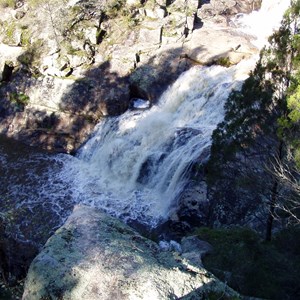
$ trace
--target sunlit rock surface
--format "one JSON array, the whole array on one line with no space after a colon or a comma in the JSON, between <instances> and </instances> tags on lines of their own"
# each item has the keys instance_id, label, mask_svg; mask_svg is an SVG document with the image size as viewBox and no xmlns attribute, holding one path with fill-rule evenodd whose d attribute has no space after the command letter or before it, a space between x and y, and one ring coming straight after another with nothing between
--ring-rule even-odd
<instances>
[{"instance_id":1,"label":"sunlit rock surface","mask_svg":"<svg viewBox=\"0 0 300 300\"><path fill-rule=\"evenodd\" d=\"M143 237L129 227L118 220L94 209L82 206L76 208L65 224L49 239L42 251L34 260L30 268L26 281L23 300L46 299L70 299L75 300L90 299L179 299L200 299L211 294L230 297L239 295L199 266L191 252L191 240L184 242L184 249L188 252L181 255L176 252L161 251L156 243ZM198 252L199 245L195 245ZM193 260L187 260L192 256Z\"/></svg>"},{"instance_id":2,"label":"sunlit rock surface","mask_svg":"<svg viewBox=\"0 0 300 300\"><path fill-rule=\"evenodd\" d=\"M236 64L259 50L253 46L250 36L244 36L229 22L236 13L248 13L260 7L260 1L196 1L192 0L160 1L131 1L123 2L95 0L83 1L53 1L18 2L16 6L0 7L2 25L0 29L0 78L3 82L0 91L0 133L27 143L60 152L73 152L84 142L100 119L106 116L120 115L128 109L132 98L141 98L155 103L168 86L178 78L180 74L195 64L216 64L221 57L229 64ZM5 63L12 65L12 77L4 69Z\"/></svg>"}]
</instances>

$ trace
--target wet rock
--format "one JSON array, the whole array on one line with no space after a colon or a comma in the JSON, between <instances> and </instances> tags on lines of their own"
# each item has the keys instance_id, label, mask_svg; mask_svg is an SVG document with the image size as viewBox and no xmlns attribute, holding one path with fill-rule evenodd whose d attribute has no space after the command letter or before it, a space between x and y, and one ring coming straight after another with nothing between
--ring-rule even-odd
<instances>
[{"instance_id":1,"label":"wet rock","mask_svg":"<svg viewBox=\"0 0 300 300\"><path fill-rule=\"evenodd\" d=\"M149 57L148 59L146 55L141 55L141 61L143 58L143 63L140 67L136 68L130 76L130 80L131 88L133 92L133 96L139 98L148 99L152 102L157 101L161 94L165 91L169 84L173 83L179 76L183 72L187 69L187 65L180 58L180 54L182 53L182 49L170 49L170 47L162 47L157 53L155 57Z\"/></svg>"},{"instance_id":2,"label":"wet rock","mask_svg":"<svg viewBox=\"0 0 300 300\"><path fill-rule=\"evenodd\" d=\"M130 101L132 101L131 108L133 109L142 110L150 108L150 101L142 99L136 98L134 98Z\"/></svg>"},{"instance_id":3,"label":"wet rock","mask_svg":"<svg viewBox=\"0 0 300 300\"><path fill-rule=\"evenodd\" d=\"M38 253L39 248L34 243L30 242L22 242L15 238L7 235L5 227L8 226L2 218L0 218L0 275L2 280L9 286L13 286L17 284L17 281L23 279L26 275L30 264L34 258Z\"/></svg>"},{"instance_id":4,"label":"wet rock","mask_svg":"<svg viewBox=\"0 0 300 300\"><path fill-rule=\"evenodd\" d=\"M207 184L199 178L199 182L190 182L189 186L187 186L181 195L179 201L177 213L170 218L176 220L187 223L192 227L196 226L207 225L207 221L209 208L209 202L207 198Z\"/></svg>"},{"instance_id":5,"label":"wet rock","mask_svg":"<svg viewBox=\"0 0 300 300\"><path fill-rule=\"evenodd\" d=\"M124 97L122 98L117 97L113 98L113 97L106 99L100 101L100 111L103 116L115 116L119 115L123 113L128 109L129 105L129 100L128 102L129 96L129 90L127 90L126 95L120 95Z\"/></svg>"},{"instance_id":6,"label":"wet rock","mask_svg":"<svg viewBox=\"0 0 300 300\"><path fill-rule=\"evenodd\" d=\"M23 300L46 299L107 299L167 299L183 297L204 297L210 291L221 292L228 297L238 296L237 294L202 268L194 265L187 260L174 253L160 251L157 244L144 238L132 229L118 220L91 208L83 207L76 207L74 211L65 224L48 241L40 254L34 259L27 275Z\"/></svg>"},{"instance_id":7,"label":"wet rock","mask_svg":"<svg viewBox=\"0 0 300 300\"><path fill-rule=\"evenodd\" d=\"M163 240L159 242L159 246L161 251L169 251L174 252L174 251L180 254L182 253L182 249L180 244L173 240L167 241Z\"/></svg>"},{"instance_id":8,"label":"wet rock","mask_svg":"<svg viewBox=\"0 0 300 300\"><path fill-rule=\"evenodd\" d=\"M188 236L190 237L185 237L181 240L182 256L192 262L196 265L198 265L202 266L202 260L204 256L212 252L213 248L208 242L201 240L195 236Z\"/></svg>"}]
</instances>

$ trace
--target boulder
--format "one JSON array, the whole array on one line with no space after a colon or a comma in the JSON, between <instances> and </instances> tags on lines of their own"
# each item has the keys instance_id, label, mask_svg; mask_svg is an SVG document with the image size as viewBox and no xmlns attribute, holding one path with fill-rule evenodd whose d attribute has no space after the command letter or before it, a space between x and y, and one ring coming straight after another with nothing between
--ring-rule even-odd
<instances>
[{"instance_id":1,"label":"boulder","mask_svg":"<svg viewBox=\"0 0 300 300\"><path fill-rule=\"evenodd\" d=\"M156 45L160 44L161 40L162 31L162 27L155 28L151 28L147 27L149 28L143 28L140 30L139 37L139 42L142 43L146 44L150 42L152 45Z\"/></svg>"},{"instance_id":2,"label":"boulder","mask_svg":"<svg viewBox=\"0 0 300 300\"><path fill-rule=\"evenodd\" d=\"M171 252L161 251L156 243L145 238L129 227L116 219L92 208L77 206L66 222L48 241L41 252L34 260L31 265L26 279L23 300L48 299L70 299L74 300L89 299L176 299L185 297L181 299L204 299L211 292L229 297L239 296L235 292L204 269L179 256L177 252Z\"/></svg>"},{"instance_id":3,"label":"boulder","mask_svg":"<svg viewBox=\"0 0 300 300\"><path fill-rule=\"evenodd\" d=\"M202 19L214 20L218 20L218 16L231 17L239 13L249 13L254 10L258 10L261 6L262 0L248 0L244 1L241 0L237 1L233 0L225 1L215 0L211 0L210 2L203 5L198 11L198 16Z\"/></svg>"},{"instance_id":4,"label":"boulder","mask_svg":"<svg viewBox=\"0 0 300 300\"><path fill-rule=\"evenodd\" d=\"M156 51L156 55L153 57L143 53L139 56L140 62L136 68L129 77L132 97L146 99L150 100L152 103L157 101L161 95L167 88L171 84L179 77L181 73L187 70L187 65L181 60L180 56L182 52L182 48L174 48L169 46L165 46Z\"/></svg>"},{"instance_id":5,"label":"boulder","mask_svg":"<svg viewBox=\"0 0 300 300\"><path fill-rule=\"evenodd\" d=\"M184 237L181 241L182 257L186 258L187 259L191 262L198 265L202 266L202 260L204 256L212 252L213 248L208 242L201 240L195 236L191 236L187 237Z\"/></svg>"}]
</instances>

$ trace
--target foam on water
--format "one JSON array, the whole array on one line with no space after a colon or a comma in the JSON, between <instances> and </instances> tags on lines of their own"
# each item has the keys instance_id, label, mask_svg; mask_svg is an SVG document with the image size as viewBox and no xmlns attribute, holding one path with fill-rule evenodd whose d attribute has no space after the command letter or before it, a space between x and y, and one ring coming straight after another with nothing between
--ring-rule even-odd
<instances>
[{"instance_id":1,"label":"foam on water","mask_svg":"<svg viewBox=\"0 0 300 300\"><path fill-rule=\"evenodd\" d=\"M240 88L248 73L255 65L256 57L227 69L219 66L207 67L195 67L184 73L163 95L156 105L148 110L129 111L120 117L109 118L97 125L93 136L82 148L76 157L65 155L49 155L26 149L0 139L0 196L0 218L6 222L6 231L25 241L29 240L43 242L49 237L44 235L60 225L70 213L75 203L81 203L97 207L126 220L133 219L150 226L155 226L159 222L167 218L176 204L178 196L186 184L190 167L200 157L204 160L208 158L212 132L224 116L224 104L231 90ZM251 26L258 23L259 12L254 12L248 16L243 15L233 20L237 29L251 35L251 39L255 40L255 33L261 33L260 27ZM279 24L274 15L281 14L289 1L263 1L263 9L268 15L260 20L271 17L269 23Z\"/></svg>"},{"instance_id":2,"label":"foam on water","mask_svg":"<svg viewBox=\"0 0 300 300\"><path fill-rule=\"evenodd\" d=\"M11 235L15 239L25 242L37 243L44 242L48 238L47 233L51 232L60 225L70 213L74 205L72 194L72 189L67 178L60 180L60 172L63 165L67 163L69 157L63 156L46 154L1 137L0 138L0 220L5 226L5 231L7 235Z\"/></svg>"},{"instance_id":3,"label":"foam on water","mask_svg":"<svg viewBox=\"0 0 300 300\"><path fill-rule=\"evenodd\" d=\"M97 207L126 220L134 219L150 226L154 226L169 215L176 204L176 200L186 183L188 171L194 162L200 157L204 159L208 158L212 132L223 119L224 115L224 104L230 92L234 89L238 89L247 77L250 70L254 68L256 58L228 68L219 66L205 67L197 66L184 73L163 95L156 106L147 111L130 111L119 117L110 118L98 124L93 136L82 148L76 158L70 159L65 165L65 170L60 175L67 180L72 179L72 199L76 202ZM241 15L233 19L232 24L239 30L251 35L253 40L260 48L275 27L279 25L283 12L288 6L289 1L276 1L264 0L261 12L254 12L249 15Z\"/></svg>"},{"instance_id":4,"label":"foam on water","mask_svg":"<svg viewBox=\"0 0 300 300\"><path fill-rule=\"evenodd\" d=\"M265 45L268 38L279 26L282 19L283 14L290 5L290 0L263 0L261 8L259 11L254 11L250 14L239 14L234 17L231 21L231 26L236 27L240 31L251 36L253 45L260 49Z\"/></svg>"},{"instance_id":5,"label":"foam on water","mask_svg":"<svg viewBox=\"0 0 300 300\"><path fill-rule=\"evenodd\" d=\"M206 159L207 151L211 143L211 135L217 124L223 120L224 113L223 109L224 103L233 88L239 88L250 68L249 61L230 68L225 68L220 66L206 67L195 67L184 73L161 97L159 104L144 112L128 112L119 117L109 119L98 125L93 137L84 145L76 158L68 164L64 176L74 178L73 192L78 202L98 207L125 219L136 219L144 223L154 226L161 220L167 217L175 203L176 198L186 183L186 174L191 166L203 152Z\"/></svg>"}]
</instances>

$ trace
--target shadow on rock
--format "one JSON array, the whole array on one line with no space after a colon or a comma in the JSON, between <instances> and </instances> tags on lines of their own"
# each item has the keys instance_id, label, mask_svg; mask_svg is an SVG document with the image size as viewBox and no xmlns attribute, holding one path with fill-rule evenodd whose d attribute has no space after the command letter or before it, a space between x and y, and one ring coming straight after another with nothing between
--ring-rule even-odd
<instances>
[{"instance_id":1,"label":"shadow on rock","mask_svg":"<svg viewBox=\"0 0 300 300\"><path fill-rule=\"evenodd\" d=\"M129 73L124 75L121 64L114 61L106 61L96 67L92 67L84 73L83 77L75 80L71 77L60 78L34 75L33 70L29 70L24 67L12 73L9 81L2 82L0 89L1 104L0 119L0 133L34 146L38 146L50 151L61 152L74 152L87 138L92 131L96 123L103 117L120 115L126 111L131 105L133 98L141 98L155 103L170 84L176 80L180 74L198 62L188 59L182 48L170 48L169 51L162 52L141 62L136 57L136 68ZM23 63L25 54L20 59ZM194 51L203 51L200 48Z\"/></svg>"}]
</instances>

